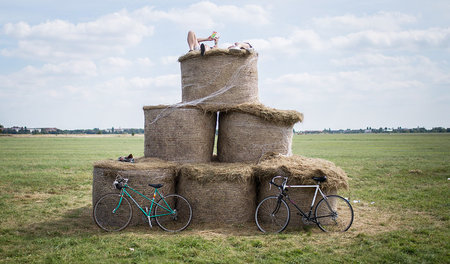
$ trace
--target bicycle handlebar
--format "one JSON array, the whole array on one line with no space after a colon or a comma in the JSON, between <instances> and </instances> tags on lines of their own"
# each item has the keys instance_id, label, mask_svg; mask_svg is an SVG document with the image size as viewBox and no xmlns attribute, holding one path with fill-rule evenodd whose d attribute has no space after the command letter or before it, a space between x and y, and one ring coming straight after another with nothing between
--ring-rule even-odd
<instances>
[{"instance_id":1,"label":"bicycle handlebar","mask_svg":"<svg viewBox=\"0 0 450 264\"><path fill-rule=\"evenodd\" d=\"M277 176L273 177L269 183L269 187L270 185L269 189L271 189L271 185L270 184L271 184L282 190L284 190L285 189L288 178L289 177L280 176ZM281 185L276 184L275 181L278 178L283 178L283 183L282 181Z\"/></svg>"},{"instance_id":2,"label":"bicycle handlebar","mask_svg":"<svg viewBox=\"0 0 450 264\"><path fill-rule=\"evenodd\" d=\"M120 190L121 189L127 184L128 180L128 178L125 178L119 177L114 180L113 185L114 187Z\"/></svg>"}]
</instances>

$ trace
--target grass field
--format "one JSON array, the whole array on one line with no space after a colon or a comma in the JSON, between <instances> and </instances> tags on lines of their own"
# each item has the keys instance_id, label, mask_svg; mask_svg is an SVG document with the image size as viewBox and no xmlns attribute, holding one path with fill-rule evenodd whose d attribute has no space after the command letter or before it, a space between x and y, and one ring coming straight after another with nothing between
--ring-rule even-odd
<instances>
[{"instance_id":1,"label":"grass field","mask_svg":"<svg viewBox=\"0 0 450 264\"><path fill-rule=\"evenodd\" d=\"M156 228L152 229L145 227L129 228L119 233L104 233L92 222L91 209L92 163L97 160L115 158L132 153L136 156L143 156L143 136L111 137L0 137L0 263L168 263L302 263L308 261L315 263L347 262L366 263L450 263L450 134L376 134L362 135L300 135L294 137L293 152L300 155L323 158L334 162L348 173L350 180L350 190L343 194L351 200L356 214L354 224L348 232L343 234L333 234L323 233L314 226L301 232L288 232L277 235L264 235L258 232L255 225L213 228L209 227L192 227L178 234L168 234Z\"/></svg>"}]
</instances>

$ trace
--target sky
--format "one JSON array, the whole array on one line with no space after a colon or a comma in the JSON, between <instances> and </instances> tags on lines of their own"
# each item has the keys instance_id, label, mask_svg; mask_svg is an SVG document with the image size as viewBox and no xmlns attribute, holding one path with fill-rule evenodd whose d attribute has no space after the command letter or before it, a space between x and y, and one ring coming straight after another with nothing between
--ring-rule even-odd
<instances>
[{"instance_id":1,"label":"sky","mask_svg":"<svg viewBox=\"0 0 450 264\"><path fill-rule=\"evenodd\" d=\"M147 105L174 104L181 101L181 79L178 58L188 51L186 39L188 30L194 30L199 37L206 37L216 30L221 36L219 46L225 48L237 41L249 41L258 53L258 78L259 100L266 106L287 110L296 110L304 114L304 123L294 125L296 130L348 129L389 127L450 127L450 15L450 1L378 0L365 1L325 0L311 1L291 0L269 1L203 1L87 0L69 1L47 0L0 0L0 124L5 127L25 126L29 128L54 127L62 129L111 128L144 128L144 116L142 107Z\"/></svg>"}]
</instances>

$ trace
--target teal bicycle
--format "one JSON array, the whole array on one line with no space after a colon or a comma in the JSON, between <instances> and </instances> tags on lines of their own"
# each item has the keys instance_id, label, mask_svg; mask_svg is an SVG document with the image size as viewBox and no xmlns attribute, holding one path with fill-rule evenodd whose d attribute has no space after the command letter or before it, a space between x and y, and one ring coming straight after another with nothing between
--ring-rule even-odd
<instances>
[{"instance_id":1,"label":"teal bicycle","mask_svg":"<svg viewBox=\"0 0 450 264\"><path fill-rule=\"evenodd\" d=\"M120 194L114 193L110 193L103 196L96 202L93 211L94 220L97 225L104 230L109 231L120 231L124 229L130 224L133 214L133 210L129 198L142 212L144 217L148 222L150 227L152 227L152 218L154 218L159 227L165 231L174 232L182 231L190 224L192 217L192 209L190 204L187 199L180 195L176 194L171 194L163 196L158 190L164 184L148 184L154 188L153 198L151 199L134 189L128 185L128 179L124 178L118 178L112 183L116 188L120 190ZM143 197L150 202L150 208L145 207L145 210L132 196L129 191L130 190ZM158 194L160 198L156 203L156 195Z\"/></svg>"}]
</instances>

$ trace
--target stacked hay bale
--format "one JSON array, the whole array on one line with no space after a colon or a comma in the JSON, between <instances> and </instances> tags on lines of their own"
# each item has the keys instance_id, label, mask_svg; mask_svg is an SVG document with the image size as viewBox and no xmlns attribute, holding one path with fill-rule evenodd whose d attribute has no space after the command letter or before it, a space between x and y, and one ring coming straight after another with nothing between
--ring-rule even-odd
<instances>
[{"instance_id":1,"label":"stacked hay bale","mask_svg":"<svg viewBox=\"0 0 450 264\"><path fill-rule=\"evenodd\" d=\"M296 111L279 110L267 107L261 104L242 104L235 106L217 108L220 112L219 119L219 127L217 151L218 160L222 162L257 162L265 153L274 152L286 155L291 155L292 140L294 124L303 120L303 115Z\"/></svg>"},{"instance_id":2,"label":"stacked hay bale","mask_svg":"<svg viewBox=\"0 0 450 264\"><path fill-rule=\"evenodd\" d=\"M199 109L191 106L175 107L161 105L159 106L144 106L145 124L145 136L144 149L145 157L154 157L169 161L188 162L207 162L211 161L214 145L214 141L216 125L216 113L206 113Z\"/></svg>"},{"instance_id":3,"label":"stacked hay bale","mask_svg":"<svg viewBox=\"0 0 450 264\"><path fill-rule=\"evenodd\" d=\"M191 102L191 104L225 105L253 102L258 102L258 90L257 59L258 55L256 52L243 50L214 49L207 52L205 56L200 56L199 52L191 52L179 58L181 68L182 84L182 102Z\"/></svg>"},{"instance_id":4,"label":"stacked hay bale","mask_svg":"<svg viewBox=\"0 0 450 264\"><path fill-rule=\"evenodd\" d=\"M158 190L163 194L175 193L175 188L176 164L174 163L152 158L140 158L134 163L129 163L110 160L101 161L94 163L93 177L92 200L93 205L104 195L108 193L120 193L120 191L113 186L113 182L118 176L129 179L129 183L134 189L151 198L153 193L154 189L147 185L151 183L161 183L165 185ZM138 208L133 205L133 216L130 225L136 225L145 223L146 219L142 218L142 213ZM150 202L142 197L130 191L137 202L143 206L150 207Z\"/></svg>"},{"instance_id":5,"label":"stacked hay bale","mask_svg":"<svg viewBox=\"0 0 450 264\"><path fill-rule=\"evenodd\" d=\"M329 178L322 186L327 193L333 193L338 188L347 188L345 173L333 164L323 160L292 156L291 149L294 124L303 120L303 115L295 111L278 110L264 106L258 102L257 52L245 50L212 49L203 56L197 51L192 51L179 58L182 82L182 102L175 105L144 106L145 138L144 154L146 158L139 159L133 164L110 161L99 162L94 165L93 196L93 204L106 192L119 192L113 188L112 183L116 176L128 177L131 185L146 195L151 195L153 188L147 187L148 183L164 183L162 190L165 194L176 192L186 197L191 203L193 210L192 224L242 224L246 222L254 222L254 213L258 202L265 197L277 193L274 188L268 193L268 183L274 175L290 176L290 184L312 183L310 177L325 175ZM309 191L292 189L290 194L294 201L302 201L301 209L309 210L313 193ZM217 156L218 162L212 162L216 128L217 113L219 113ZM143 223L141 212L134 208L132 224ZM293 214L290 225L302 222ZM268 156L267 153L278 153L283 155Z\"/></svg>"},{"instance_id":6,"label":"stacked hay bale","mask_svg":"<svg viewBox=\"0 0 450 264\"><path fill-rule=\"evenodd\" d=\"M269 188L269 182L275 176L280 176L289 177L288 185L313 185L318 184L311 178L326 176L328 180L320 184L321 188L325 195L336 194L338 189L348 189L347 177L346 173L332 162L326 160L314 158L309 158L295 155L290 157L277 154L271 155L266 155L261 162L254 167L254 174L259 184L258 200L260 201L266 197L278 194L278 189L273 187ZM309 212L314 196L315 188L288 188L288 193L291 199L301 209L306 213ZM288 229L302 228L305 224L300 216L294 206L290 205L291 214L291 218ZM322 199L318 193L314 206Z\"/></svg>"},{"instance_id":7,"label":"stacked hay bale","mask_svg":"<svg viewBox=\"0 0 450 264\"><path fill-rule=\"evenodd\" d=\"M194 211L192 223L211 223L234 224L240 224L254 220L256 197L255 185L253 179L251 166L247 164L235 163L216 163L198 164L189 164L181 165L179 172L178 193L186 197L190 202Z\"/></svg>"}]
</instances>

